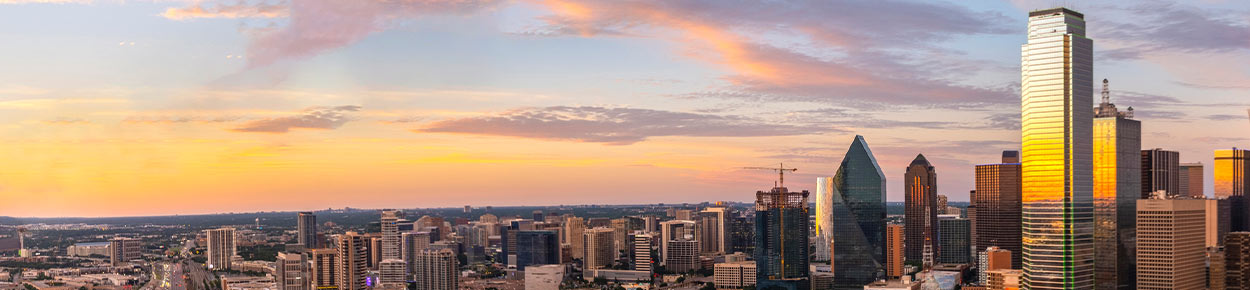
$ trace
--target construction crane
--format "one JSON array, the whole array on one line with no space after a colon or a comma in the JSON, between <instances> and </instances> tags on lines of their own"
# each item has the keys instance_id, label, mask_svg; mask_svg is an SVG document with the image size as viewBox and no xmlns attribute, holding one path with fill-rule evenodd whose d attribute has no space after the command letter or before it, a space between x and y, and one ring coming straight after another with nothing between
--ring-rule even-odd
<instances>
[{"instance_id":1,"label":"construction crane","mask_svg":"<svg viewBox=\"0 0 1250 290\"><path fill-rule=\"evenodd\" d=\"M783 163L779 163L779 166L775 168L769 167L742 167L742 169L761 170L770 170L777 171L779 175L779 185L776 187L784 187L784 173L788 171L793 172L797 171L797 168L785 168Z\"/></svg>"}]
</instances>

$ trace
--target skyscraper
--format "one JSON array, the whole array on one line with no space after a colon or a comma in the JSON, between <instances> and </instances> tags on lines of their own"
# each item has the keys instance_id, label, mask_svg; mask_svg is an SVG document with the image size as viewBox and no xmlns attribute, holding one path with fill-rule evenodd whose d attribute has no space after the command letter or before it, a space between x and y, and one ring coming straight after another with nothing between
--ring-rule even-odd
<instances>
[{"instance_id":1,"label":"skyscraper","mask_svg":"<svg viewBox=\"0 0 1250 290\"><path fill-rule=\"evenodd\" d=\"M417 270L414 279L416 285L416 289L431 290L455 290L459 288L458 277L458 260L454 251L449 249L427 249L422 251L416 258Z\"/></svg>"},{"instance_id":2,"label":"skyscraper","mask_svg":"<svg viewBox=\"0 0 1250 290\"><path fill-rule=\"evenodd\" d=\"M966 219L961 218L957 215L940 215L938 218L938 233L939 231L937 245L944 249L936 257L936 262L943 264L970 264L972 261L972 255L970 251L970 221Z\"/></svg>"},{"instance_id":3,"label":"skyscraper","mask_svg":"<svg viewBox=\"0 0 1250 290\"><path fill-rule=\"evenodd\" d=\"M1205 196L1204 189L1204 168L1202 163L1181 163L1179 166L1180 170L1179 183L1179 188L1181 196L1188 196L1194 198L1202 198Z\"/></svg>"},{"instance_id":4,"label":"skyscraper","mask_svg":"<svg viewBox=\"0 0 1250 290\"><path fill-rule=\"evenodd\" d=\"M1137 226L1137 276L1135 288L1129 289L1201 289L1206 288L1204 223L1205 219L1205 201L1198 199L1143 199L1137 201L1136 217L1138 221Z\"/></svg>"},{"instance_id":5,"label":"skyscraper","mask_svg":"<svg viewBox=\"0 0 1250 290\"><path fill-rule=\"evenodd\" d=\"M834 283L836 289L861 289L865 285L875 281L884 276L883 268L885 260L885 221L886 179L863 137L857 135L846 153L834 178L833 209L833 251ZM760 228L758 215L756 229ZM761 266L759 270L764 273L765 268ZM757 230L757 235L763 234Z\"/></svg>"},{"instance_id":6,"label":"skyscraper","mask_svg":"<svg viewBox=\"0 0 1250 290\"><path fill-rule=\"evenodd\" d=\"M394 210L383 210L381 213L380 225L382 234L380 259L385 260L390 259L401 260L400 243L401 236L398 230L398 226L399 212Z\"/></svg>"},{"instance_id":7,"label":"skyscraper","mask_svg":"<svg viewBox=\"0 0 1250 290\"><path fill-rule=\"evenodd\" d=\"M769 289L773 287L790 290L806 290L810 288L808 257L809 259L808 191L790 192L784 187L777 187L768 192L758 191L756 195L756 242L754 255L757 266L757 289Z\"/></svg>"},{"instance_id":8,"label":"skyscraper","mask_svg":"<svg viewBox=\"0 0 1250 290\"><path fill-rule=\"evenodd\" d=\"M317 232L317 225L316 216L311 212L299 212L297 219L297 243L303 246L307 249L319 248L322 245L318 245L316 236Z\"/></svg>"},{"instance_id":9,"label":"skyscraper","mask_svg":"<svg viewBox=\"0 0 1250 290\"><path fill-rule=\"evenodd\" d=\"M313 289L337 289L341 277L339 273L339 268L338 249L332 249L324 248L322 249L316 249L309 251L310 257L310 266L309 271L311 275L310 287Z\"/></svg>"},{"instance_id":10,"label":"skyscraper","mask_svg":"<svg viewBox=\"0 0 1250 290\"><path fill-rule=\"evenodd\" d=\"M1246 162L1250 154L1250 150L1235 149L1215 150L1214 155L1214 188L1216 197L1229 199L1231 210L1231 231L1250 231L1250 209L1250 202L1247 202L1247 196L1250 196L1250 173L1250 162Z\"/></svg>"},{"instance_id":11,"label":"skyscraper","mask_svg":"<svg viewBox=\"0 0 1250 290\"><path fill-rule=\"evenodd\" d=\"M563 234L566 236L565 241L570 245L572 257L576 259L582 259L584 253L583 244L585 225L584 219L579 217L570 217L565 219Z\"/></svg>"},{"instance_id":12,"label":"skyscraper","mask_svg":"<svg viewBox=\"0 0 1250 290\"><path fill-rule=\"evenodd\" d=\"M1165 150L1158 148L1153 149L1141 150L1140 154L1141 156L1141 199L1150 198L1150 195L1156 192L1163 192L1170 198L1174 198L1180 194L1180 181L1179 152Z\"/></svg>"},{"instance_id":13,"label":"skyscraper","mask_svg":"<svg viewBox=\"0 0 1250 290\"><path fill-rule=\"evenodd\" d=\"M364 235L349 231L344 234L337 236L338 260L337 264L339 277L339 290L366 290L366 285L368 266L368 248L365 244L369 242Z\"/></svg>"},{"instance_id":14,"label":"skyscraper","mask_svg":"<svg viewBox=\"0 0 1250 290\"><path fill-rule=\"evenodd\" d=\"M728 253L730 248L728 219L731 217L732 211L727 207L721 206L707 207L699 213L703 222L702 228L705 235L701 238L702 246L706 252L719 253Z\"/></svg>"},{"instance_id":15,"label":"skyscraper","mask_svg":"<svg viewBox=\"0 0 1250 290\"><path fill-rule=\"evenodd\" d=\"M630 245L630 253L631 269L639 271L646 271L651 272L654 266L652 256L652 249L654 238L653 234L645 233L640 231L629 236Z\"/></svg>"},{"instance_id":16,"label":"skyscraper","mask_svg":"<svg viewBox=\"0 0 1250 290\"><path fill-rule=\"evenodd\" d=\"M937 243L937 217L940 211L945 211L944 207L938 208L937 191L937 181L935 168L920 153L905 170L905 213L904 222L906 235L905 244L906 260L911 261L922 261L926 267L933 265L933 258L940 255L940 249Z\"/></svg>"},{"instance_id":17,"label":"skyscraper","mask_svg":"<svg viewBox=\"0 0 1250 290\"><path fill-rule=\"evenodd\" d=\"M235 241L235 228L224 227L223 228L206 230L207 238L207 267L212 270L225 269L231 269L231 258L236 254Z\"/></svg>"},{"instance_id":18,"label":"skyscraper","mask_svg":"<svg viewBox=\"0 0 1250 290\"><path fill-rule=\"evenodd\" d=\"M890 279L898 279L903 275L904 255L904 226L899 224L888 224L886 232L887 239L886 246L887 251L886 264L886 276Z\"/></svg>"},{"instance_id":19,"label":"skyscraper","mask_svg":"<svg viewBox=\"0 0 1250 290\"><path fill-rule=\"evenodd\" d=\"M560 252L560 246L558 234L554 231L521 231L516 234L517 244L517 271L523 271L529 266L535 265L560 264L561 259Z\"/></svg>"},{"instance_id":20,"label":"skyscraper","mask_svg":"<svg viewBox=\"0 0 1250 290\"><path fill-rule=\"evenodd\" d=\"M678 273L683 273L696 270L700 268L699 243L697 240L689 239L681 239L669 241L666 253L665 268L670 271Z\"/></svg>"},{"instance_id":21,"label":"skyscraper","mask_svg":"<svg viewBox=\"0 0 1250 290\"><path fill-rule=\"evenodd\" d=\"M1093 77L1092 40L1086 37L1086 26L1082 14L1063 7L1029 12L1028 42L1022 46L1022 158L1023 286L1030 289L1093 289L1094 279L1092 164L1092 95Z\"/></svg>"},{"instance_id":22,"label":"skyscraper","mask_svg":"<svg viewBox=\"0 0 1250 290\"><path fill-rule=\"evenodd\" d=\"M1225 245L1225 273L1226 277L1225 282L1227 289L1250 290L1250 232L1231 232L1226 236Z\"/></svg>"},{"instance_id":23,"label":"skyscraper","mask_svg":"<svg viewBox=\"0 0 1250 290\"><path fill-rule=\"evenodd\" d=\"M975 165L975 189L972 193L970 209L975 208L975 218L970 210L969 218L973 220L974 246L979 253L989 247L996 247L1013 252L1011 267L1017 269L1021 267L1021 184L1021 166L1018 151L1003 151L1000 163Z\"/></svg>"},{"instance_id":24,"label":"skyscraper","mask_svg":"<svg viewBox=\"0 0 1250 290\"><path fill-rule=\"evenodd\" d=\"M1209 249L1223 245L1224 239L1230 230L1231 205L1229 199L1204 199L1206 204L1206 218L1205 223L1206 235L1206 245Z\"/></svg>"},{"instance_id":25,"label":"skyscraper","mask_svg":"<svg viewBox=\"0 0 1250 290\"><path fill-rule=\"evenodd\" d=\"M661 241L660 246L661 256L660 263L667 265L668 261L668 250L669 244L673 241L677 241L694 240L694 230L695 224L693 221L679 220L671 220L660 223L660 233Z\"/></svg>"},{"instance_id":26,"label":"skyscraper","mask_svg":"<svg viewBox=\"0 0 1250 290\"><path fill-rule=\"evenodd\" d=\"M831 253L834 234L833 229L833 205L834 195L836 191L833 177L818 177L816 187L814 228L816 236L814 248L813 262L822 262L831 261ZM901 235L898 240L901 242Z\"/></svg>"},{"instance_id":27,"label":"skyscraper","mask_svg":"<svg viewBox=\"0 0 1250 290\"><path fill-rule=\"evenodd\" d=\"M274 265L274 274L278 290L308 290L309 280L305 277L307 260L303 254L282 252L278 253Z\"/></svg>"},{"instance_id":28,"label":"skyscraper","mask_svg":"<svg viewBox=\"0 0 1250 290\"><path fill-rule=\"evenodd\" d=\"M415 266L416 257L422 250L427 249L432 242L432 238L430 232L406 232L401 234L401 259L406 262L409 277L416 271Z\"/></svg>"},{"instance_id":29,"label":"skyscraper","mask_svg":"<svg viewBox=\"0 0 1250 290\"><path fill-rule=\"evenodd\" d=\"M1095 288L1102 290L1133 289L1135 270L1133 231L1135 223L1134 216L1136 201L1147 187L1142 181L1145 176L1158 173L1164 177L1168 173L1153 169L1160 166L1149 165L1152 169L1146 169L1148 159L1159 161L1163 159L1145 156L1168 155L1164 153L1156 154L1141 150L1141 123L1133 119L1132 110L1120 111L1110 100L1109 82L1104 78L1101 103L1095 109L1095 117L1093 121L1093 185L1095 226L1094 231ZM1175 173L1175 168L1168 172Z\"/></svg>"},{"instance_id":30,"label":"skyscraper","mask_svg":"<svg viewBox=\"0 0 1250 290\"><path fill-rule=\"evenodd\" d=\"M614 249L614 236L612 228L602 227L585 230L584 244L583 265L584 269L589 269L604 268L610 265L615 260L616 252Z\"/></svg>"}]
</instances>

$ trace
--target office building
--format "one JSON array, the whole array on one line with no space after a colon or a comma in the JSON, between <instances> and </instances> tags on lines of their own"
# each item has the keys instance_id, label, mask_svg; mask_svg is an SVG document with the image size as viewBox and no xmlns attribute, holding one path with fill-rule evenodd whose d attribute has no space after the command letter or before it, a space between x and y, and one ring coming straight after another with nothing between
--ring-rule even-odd
<instances>
[{"instance_id":1,"label":"office building","mask_svg":"<svg viewBox=\"0 0 1250 290\"><path fill-rule=\"evenodd\" d=\"M630 246L629 255L630 253L631 270L652 272L654 266L652 258L652 252L654 237L654 235L638 231L629 236Z\"/></svg>"},{"instance_id":2,"label":"office building","mask_svg":"<svg viewBox=\"0 0 1250 290\"><path fill-rule=\"evenodd\" d=\"M905 170L905 213L904 222L906 235L905 242L906 261L922 261L926 268L934 264L933 258L940 255L940 250L937 240L937 216L946 210L945 206L939 207L937 197L937 180L935 168L921 154L916 157Z\"/></svg>"},{"instance_id":3,"label":"office building","mask_svg":"<svg viewBox=\"0 0 1250 290\"><path fill-rule=\"evenodd\" d=\"M524 271L528 266L535 265L560 264L561 262L559 237L557 232L553 231L520 231L516 234L517 242L517 248L516 255L517 259L516 268L519 271Z\"/></svg>"},{"instance_id":4,"label":"office building","mask_svg":"<svg viewBox=\"0 0 1250 290\"><path fill-rule=\"evenodd\" d=\"M757 276L756 281L759 289L768 289L774 287L791 290L805 290L810 288L809 271L809 224L808 191L790 192L786 187L777 187L768 192L756 191L756 237L754 256L756 260Z\"/></svg>"},{"instance_id":5,"label":"office building","mask_svg":"<svg viewBox=\"0 0 1250 290\"><path fill-rule=\"evenodd\" d=\"M312 249L322 247L317 242L316 233L317 235L317 225L316 216L311 212L299 212L297 218L297 243L307 249Z\"/></svg>"},{"instance_id":6,"label":"office building","mask_svg":"<svg viewBox=\"0 0 1250 290\"><path fill-rule=\"evenodd\" d=\"M1180 170L1179 179L1179 186L1180 195L1192 198L1201 198L1205 197L1204 188L1204 167L1202 163L1182 163L1178 165Z\"/></svg>"},{"instance_id":7,"label":"office building","mask_svg":"<svg viewBox=\"0 0 1250 290\"><path fill-rule=\"evenodd\" d=\"M401 259L405 261L409 276L411 276L415 270L415 257L423 250L428 248L432 242L431 232L406 232L401 234Z\"/></svg>"},{"instance_id":8,"label":"office building","mask_svg":"<svg viewBox=\"0 0 1250 290\"><path fill-rule=\"evenodd\" d=\"M1022 239L1030 242L1023 244L1023 287L1031 289L1092 289L1094 282L1094 233L1092 179L1092 113L1093 77L1092 40L1085 37L1087 27L1082 14L1063 7L1029 12L1028 42L1022 46L1022 213Z\"/></svg>"},{"instance_id":9,"label":"office building","mask_svg":"<svg viewBox=\"0 0 1250 290\"><path fill-rule=\"evenodd\" d=\"M887 278L892 279L898 279L904 274L903 267L905 262L904 243L904 226L897 224L888 224L886 231L886 248L887 252L885 269Z\"/></svg>"},{"instance_id":10,"label":"office building","mask_svg":"<svg viewBox=\"0 0 1250 290\"><path fill-rule=\"evenodd\" d=\"M1226 289L1231 289L1246 290L1250 289L1250 232L1231 232L1226 236L1224 249L1225 259L1225 279Z\"/></svg>"},{"instance_id":11,"label":"office building","mask_svg":"<svg viewBox=\"0 0 1250 290\"><path fill-rule=\"evenodd\" d=\"M308 272L306 268L308 261L304 255L299 253L291 253L281 252L277 254L274 264L274 275L278 290L308 290L309 278L304 275Z\"/></svg>"},{"instance_id":12,"label":"office building","mask_svg":"<svg viewBox=\"0 0 1250 290\"><path fill-rule=\"evenodd\" d=\"M755 237L754 226L754 218L748 217L744 214L735 214L730 223L731 223L730 227L731 229L730 236L732 252L750 253L754 253L754 241Z\"/></svg>"},{"instance_id":13,"label":"office building","mask_svg":"<svg viewBox=\"0 0 1250 290\"><path fill-rule=\"evenodd\" d=\"M338 249L314 249L309 251L309 260L310 285L312 289L337 289L340 284L339 266Z\"/></svg>"},{"instance_id":14,"label":"office building","mask_svg":"<svg viewBox=\"0 0 1250 290\"><path fill-rule=\"evenodd\" d=\"M129 261L141 258L142 242L137 239L121 237L111 238L108 244L108 251L110 259L110 264L113 266L120 266Z\"/></svg>"},{"instance_id":15,"label":"office building","mask_svg":"<svg viewBox=\"0 0 1250 290\"><path fill-rule=\"evenodd\" d=\"M1250 150L1234 149L1228 150L1214 150L1214 193L1216 198L1226 198L1230 200L1231 216L1230 231L1250 231L1250 207L1246 197L1250 195L1250 174L1246 174L1250 169L1250 162L1246 162L1250 154Z\"/></svg>"},{"instance_id":16,"label":"office building","mask_svg":"<svg viewBox=\"0 0 1250 290\"><path fill-rule=\"evenodd\" d=\"M554 265L532 265L525 271L524 278L525 290L559 290L564 277L565 269L564 265L552 264Z\"/></svg>"},{"instance_id":17,"label":"office building","mask_svg":"<svg viewBox=\"0 0 1250 290\"><path fill-rule=\"evenodd\" d=\"M603 227L587 229L584 234L584 244L583 265L584 269L593 269L604 268L611 265L617 255L614 249L614 234L612 228Z\"/></svg>"},{"instance_id":18,"label":"office building","mask_svg":"<svg viewBox=\"0 0 1250 290\"><path fill-rule=\"evenodd\" d=\"M613 253L621 253L625 251L627 246L627 239L629 224L629 218L619 218L615 219L611 219L610 226L613 232Z\"/></svg>"},{"instance_id":19,"label":"office building","mask_svg":"<svg viewBox=\"0 0 1250 290\"><path fill-rule=\"evenodd\" d=\"M211 270L226 269L231 269L231 261L236 252L235 243L235 232L234 228L223 227L225 228L206 230L207 238L206 252L208 258L206 267Z\"/></svg>"},{"instance_id":20,"label":"office building","mask_svg":"<svg viewBox=\"0 0 1250 290\"><path fill-rule=\"evenodd\" d=\"M666 253L665 269L672 272L679 273L684 273L697 270L701 268L699 252L700 248L698 241L690 239L669 240Z\"/></svg>"},{"instance_id":21,"label":"office building","mask_svg":"<svg viewBox=\"0 0 1250 290\"><path fill-rule=\"evenodd\" d=\"M1006 269L1000 270L987 271L987 288L991 290L1017 290L1022 289L1022 270Z\"/></svg>"},{"instance_id":22,"label":"office building","mask_svg":"<svg viewBox=\"0 0 1250 290\"><path fill-rule=\"evenodd\" d=\"M459 288L458 277L459 277L458 262L455 252L449 249L441 249L439 250L428 249L420 251L422 252L416 257L417 272L415 270L414 281L416 289L431 290L455 290Z\"/></svg>"},{"instance_id":23,"label":"office building","mask_svg":"<svg viewBox=\"0 0 1250 290\"><path fill-rule=\"evenodd\" d=\"M1141 170L1141 198L1145 199L1150 198L1152 194L1156 194L1161 193L1166 195L1170 198L1174 198L1180 195L1180 181L1179 152L1165 150L1158 148L1153 149L1141 150L1140 154Z\"/></svg>"},{"instance_id":24,"label":"office building","mask_svg":"<svg viewBox=\"0 0 1250 290\"><path fill-rule=\"evenodd\" d=\"M718 263L714 265L714 275L713 284L719 289L742 289L749 286L754 286L757 277L755 261L744 261L742 262L734 262Z\"/></svg>"},{"instance_id":25,"label":"office building","mask_svg":"<svg viewBox=\"0 0 1250 290\"><path fill-rule=\"evenodd\" d=\"M583 218L577 217L570 217L565 219L563 235L565 235L565 242L569 244L571 248L572 257L575 259L583 259L584 249L584 233L586 224Z\"/></svg>"},{"instance_id":26,"label":"office building","mask_svg":"<svg viewBox=\"0 0 1250 290\"><path fill-rule=\"evenodd\" d=\"M1206 207L1205 212L1206 216L1204 225L1206 230L1206 247L1210 248L1222 246L1225 236L1230 232L1231 212L1231 204L1229 199L1205 199L1205 203Z\"/></svg>"},{"instance_id":27,"label":"office building","mask_svg":"<svg viewBox=\"0 0 1250 290\"><path fill-rule=\"evenodd\" d=\"M1207 282L1205 271L1205 241L1204 228L1206 204L1204 200L1192 199L1177 200L1159 199L1145 199L1137 201L1137 274L1136 289L1203 289Z\"/></svg>"},{"instance_id":28,"label":"office building","mask_svg":"<svg viewBox=\"0 0 1250 290\"><path fill-rule=\"evenodd\" d=\"M712 253L728 253L731 247L728 234L730 229L728 222L732 215L731 209L723 206L715 206L706 208L700 212L700 218L702 222L701 229L704 234L700 238L705 252Z\"/></svg>"},{"instance_id":29,"label":"office building","mask_svg":"<svg viewBox=\"0 0 1250 290\"><path fill-rule=\"evenodd\" d=\"M973 225L974 247L978 252L990 247L995 247L1013 252L1011 268L1021 268L1021 218L1021 165L1018 151L1003 151L1000 163L975 165L975 190L971 192L969 218ZM975 215L971 210L975 208Z\"/></svg>"},{"instance_id":30,"label":"office building","mask_svg":"<svg viewBox=\"0 0 1250 290\"><path fill-rule=\"evenodd\" d=\"M828 262L832 260L831 252L833 245L833 239L834 235L833 230L833 200L836 193L833 177L818 177L817 180L815 203L814 231L815 237L813 248L814 252L812 262Z\"/></svg>"},{"instance_id":31,"label":"office building","mask_svg":"<svg viewBox=\"0 0 1250 290\"><path fill-rule=\"evenodd\" d=\"M368 256L368 239L363 235L353 232L348 232L337 236L338 260L337 264L338 268L339 281L339 290L365 290L367 286Z\"/></svg>"},{"instance_id":32,"label":"office building","mask_svg":"<svg viewBox=\"0 0 1250 290\"><path fill-rule=\"evenodd\" d=\"M695 238L694 234L696 225L696 223L692 221L682 220L672 220L668 221L660 222L660 235L661 241L660 246L661 256L660 260L661 264L667 265L668 255L668 249L670 241L687 240L694 240Z\"/></svg>"},{"instance_id":33,"label":"office building","mask_svg":"<svg viewBox=\"0 0 1250 290\"><path fill-rule=\"evenodd\" d=\"M1176 173L1175 168L1168 170L1146 160L1163 161L1165 155L1175 164L1175 156L1160 150L1141 150L1141 123L1133 119L1132 110L1120 111L1110 100L1109 81L1103 79L1102 102L1095 109L1095 118L1093 122L1093 186L1095 227L1094 232L1095 288L1101 290L1132 289L1134 280L1134 243L1131 239L1135 226L1134 215L1136 203L1146 187L1142 179L1151 174L1166 176Z\"/></svg>"},{"instance_id":34,"label":"office building","mask_svg":"<svg viewBox=\"0 0 1250 290\"><path fill-rule=\"evenodd\" d=\"M988 278L987 274L989 271L1007 269L1012 269L1012 254L1010 251L996 247L987 247L985 250L978 253L978 275L977 280L985 286L988 282Z\"/></svg>"},{"instance_id":35,"label":"office building","mask_svg":"<svg viewBox=\"0 0 1250 290\"><path fill-rule=\"evenodd\" d=\"M938 247L944 248L936 258L936 262L942 264L970 264L972 261L970 229L971 225L969 220L961 218L957 215L938 215Z\"/></svg>"},{"instance_id":36,"label":"office building","mask_svg":"<svg viewBox=\"0 0 1250 290\"><path fill-rule=\"evenodd\" d=\"M886 179L863 137L857 135L843 159L834 177L835 198L833 204L833 264L836 289L859 288L884 276L886 212L885 208L886 194ZM757 235L761 234L758 216L757 214ZM760 267L760 271L764 271L765 267Z\"/></svg>"},{"instance_id":37,"label":"office building","mask_svg":"<svg viewBox=\"0 0 1250 290\"><path fill-rule=\"evenodd\" d=\"M1213 247L1206 250L1206 267L1207 289L1227 289L1225 280L1226 278L1226 259L1223 247Z\"/></svg>"},{"instance_id":38,"label":"office building","mask_svg":"<svg viewBox=\"0 0 1250 290\"><path fill-rule=\"evenodd\" d=\"M398 227L399 212L394 210L383 210L381 213L380 225L382 234L380 251L380 260L392 259L397 260L401 259L401 248L400 246L401 238Z\"/></svg>"}]
</instances>

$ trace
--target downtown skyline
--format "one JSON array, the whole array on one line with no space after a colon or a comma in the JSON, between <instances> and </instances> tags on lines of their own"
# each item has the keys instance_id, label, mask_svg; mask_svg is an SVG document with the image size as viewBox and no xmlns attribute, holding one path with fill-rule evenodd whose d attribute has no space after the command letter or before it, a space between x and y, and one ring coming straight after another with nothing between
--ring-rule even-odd
<instances>
[{"instance_id":1,"label":"downtown skyline","mask_svg":"<svg viewBox=\"0 0 1250 290\"><path fill-rule=\"evenodd\" d=\"M0 69L0 155L0 197L23 202L0 205L0 216L119 216L334 208L432 207L729 201L751 201L751 191L770 187L772 174L735 168L783 163L801 169L791 176L793 190L815 190L815 177L832 175L853 135L866 136L886 176L888 201L903 201L903 172L916 154L924 154L939 172L938 193L963 202L974 185L973 165L996 163L1002 150L1019 150L1019 56L1026 11L1048 7L1048 3L976 3L852 2L847 11L803 3L776 13L751 14L752 8L696 2L670 5L624 2L459 2L464 6L386 7L370 2L337 9L357 12L341 19L342 30L303 21L311 9L343 3L299 0L293 4L145 2L42 3L0 1L0 25L17 45L0 48L0 61L19 65ZM1228 3L1109 3L1076 8L1089 15L1089 37L1095 39L1093 79L1111 79L1111 100L1121 107L1133 107L1142 123L1142 147L1179 151L1181 162L1203 162L1207 196L1212 195L1212 152L1247 142L1250 72L1236 65L1249 62L1250 38L1250 4ZM42 15L62 22L22 32ZM323 42L308 38L311 31L325 31ZM1143 15L1160 19L1149 23L1131 21ZM132 22L103 21L106 16Z\"/></svg>"}]
</instances>

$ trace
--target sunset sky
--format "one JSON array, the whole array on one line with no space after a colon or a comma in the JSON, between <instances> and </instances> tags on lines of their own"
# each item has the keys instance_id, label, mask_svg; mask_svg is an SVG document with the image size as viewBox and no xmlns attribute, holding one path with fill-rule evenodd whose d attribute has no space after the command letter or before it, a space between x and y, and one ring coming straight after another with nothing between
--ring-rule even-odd
<instances>
[{"instance_id":1,"label":"sunset sky","mask_svg":"<svg viewBox=\"0 0 1250 290\"><path fill-rule=\"evenodd\" d=\"M341 208L373 208L748 201L773 185L776 173L738 168L784 163L800 170L786 179L788 188L815 190L815 177L832 175L855 134L864 135L887 176L890 201L902 201L902 176L909 161L921 152L938 168L939 193L966 202L975 164L997 162L1001 150L1019 150L1019 61L1028 11L1050 7L1061 1L770 1L766 3L723 1L226 0L222 1L0 0L0 216L115 216ZM1206 163L1209 196L1212 149L1250 146L1250 1L1200 1L1066 1L1085 15L1095 47L1095 78L1110 79L1114 104L1133 107L1143 124L1143 147L1180 150L1182 162Z\"/></svg>"}]
</instances>

